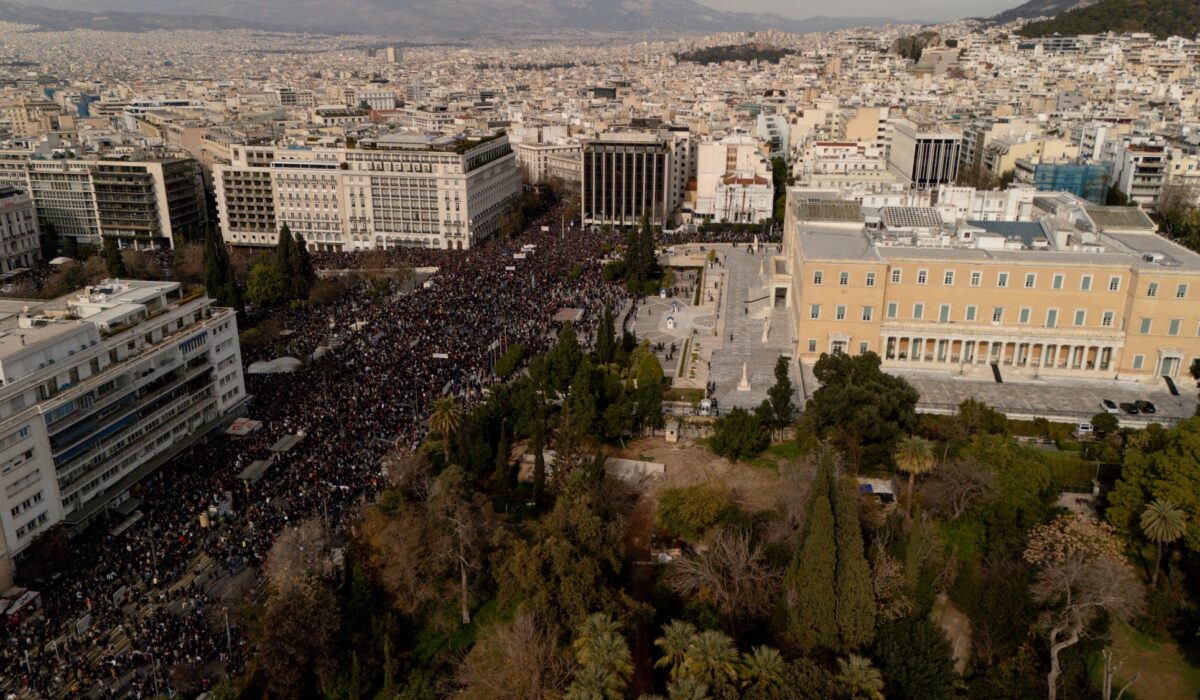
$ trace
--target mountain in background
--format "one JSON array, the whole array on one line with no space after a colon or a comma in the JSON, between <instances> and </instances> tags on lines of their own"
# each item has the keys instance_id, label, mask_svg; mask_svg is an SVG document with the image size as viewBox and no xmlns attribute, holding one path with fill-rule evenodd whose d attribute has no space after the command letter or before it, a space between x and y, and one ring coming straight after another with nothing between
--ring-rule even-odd
<instances>
[{"instance_id":1,"label":"mountain in background","mask_svg":"<svg viewBox=\"0 0 1200 700\"><path fill-rule=\"evenodd\" d=\"M766 30L772 28L787 32L806 33L860 26L878 26L899 21L886 18L815 18L794 20L768 13L724 12L690 0L337 0L171 0L45 0L46 5L68 10L108 14L112 11L140 14L152 13L154 17L178 15L226 18L263 27L331 33L361 33L411 38L457 38L510 36L516 34L546 34L568 30L600 32L635 32L658 31L670 33Z\"/></svg>"},{"instance_id":2,"label":"mountain in background","mask_svg":"<svg viewBox=\"0 0 1200 700\"><path fill-rule=\"evenodd\" d=\"M991 18L990 21L999 24L1011 22L1020 19L1029 19L1041 17L1055 17L1062 13L1076 8L1088 6L1094 4L1100 0L1029 0L1023 4L1001 13Z\"/></svg>"},{"instance_id":3,"label":"mountain in background","mask_svg":"<svg viewBox=\"0 0 1200 700\"><path fill-rule=\"evenodd\" d=\"M160 29L220 30L243 28L262 28L252 23L225 17L207 16L187 16L147 13L108 12L98 13L23 5L0 0L0 21L33 25L49 30L91 29L126 32L136 32Z\"/></svg>"},{"instance_id":4,"label":"mountain in background","mask_svg":"<svg viewBox=\"0 0 1200 700\"><path fill-rule=\"evenodd\" d=\"M1149 32L1162 39L1174 35L1191 37L1200 32L1200 3L1196 0L1102 0L1094 4L1066 12L1052 19L1027 24L1019 32L1024 36L1035 37L1056 34L1067 35L1136 32Z\"/></svg>"}]
</instances>

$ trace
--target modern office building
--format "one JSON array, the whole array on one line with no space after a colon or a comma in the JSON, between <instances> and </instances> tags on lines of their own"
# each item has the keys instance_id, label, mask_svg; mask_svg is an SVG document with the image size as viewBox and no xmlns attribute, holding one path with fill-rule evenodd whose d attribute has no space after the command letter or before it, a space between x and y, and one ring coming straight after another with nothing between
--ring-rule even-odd
<instances>
[{"instance_id":1,"label":"modern office building","mask_svg":"<svg viewBox=\"0 0 1200 700\"><path fill-rule=\"evenodd\" d=\"M81 244L98 246L103 238L115 238L123 248L172 248L176 237L204 232L208 220L200 162L188 157L143 155L124 158L113 155L102 158L35 157L30 151L8 151L0 154L0 185L25 189L32 197L41 226L52 225L58 237L73 237Z\"/></svg>"},{"instance_id":2,"label":"modern office building","mask_svg":"<svg viewBox=\"0 0 1200 700\"><path fill-rule=\"evenodd\" d=\"M109 281L49 302L12 301L0 303L0 493L0 588L12 575L12 557L29 545L39 532L61 522L74 529L119 506L117 517L132 517L137 503L128 501L130 488L225 418L246 399L234 310L215 308L204 294L185 295L179 282Z\"/></svg>"},{"instance_id":3,"label":"modern office building","mask_svg":"<svg viewBox=\"0 0 1200 700\"><path fill-rule=\"evenodd\" d=\"M422 247L467 249L496 232L507 205L521 193L520 172L506 135L499 133L468 137L400 133L359 141L352 149L341 145L310 147L234 146L231 164L214 167L218 214L225 242L245 246L273 246L278 240L278 228L286 224L293 233L302 235L313 250L344 251L402 247Z\"/></svg>"},{"instance_id":4,"label":"modern office building","mask_svg":"<svg viewBox=\"0 0 1200 700\"><path fill-rule=\"evenodd\" d=\"M939 185L953 183L957 177L962 136L958 133L941 129L931 125L918 125L907 122L899 122L894 127L891 147L888 156L889 168L913 189L921 190L935 188Z\"/></svg>"},{"instance_id":5,"label":"modern office building","mask_svg":"<svg viewBox=\"0 0 1200 700\"><path fill-rule=\"evenodd\" d=\"M1052 376L1154 382L1182 381L1192 360L1200 356L1200 256L1158 235L1152 222L1139 208L1099 207L1068 194L1038 194L1031 217L1020 221L961 221L948 225L935 208L885 207L866 215L857 202L792 200L788 205L783 252L773 267L772 294L785 297L797 332L797 357L809 364L827 352L878 353L886 367L920 367L965 375L1017 377Z\"/></svg>"},{"instance_id":6,"label":"modern office building","mask_svg":"<svg viewBox=\"0 0 1200 700\"><path fill-rule=\"evenodd\" d=\"M22 191L11 187L0 187L0 280L6 279L21 271L33 267L41 258L41 252L36 213L32 198Z\"/></svg>"},{"instance_id":7,"label":"modern office building","mask_svg":"<svg viewBox=\"0 0 1200 700\"><path fill-rule=\"evenodd\" d=\"M672 173L671 151L667 137L660 133L640 132L607 132L592 140L584 141L582 147L581 221L583 226L634 226L646 215L654 225L664 226L678 204L670 198Z\"/></svg>"}]
</instances>

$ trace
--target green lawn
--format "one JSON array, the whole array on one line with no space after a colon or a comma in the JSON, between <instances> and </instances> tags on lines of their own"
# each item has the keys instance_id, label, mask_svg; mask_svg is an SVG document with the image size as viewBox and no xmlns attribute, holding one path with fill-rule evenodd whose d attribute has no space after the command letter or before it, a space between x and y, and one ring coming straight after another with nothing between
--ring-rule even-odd
<instances>
[{"instance_id":1,"label":"green lawn","mask_svg":"<svg viewBox=\"0 0 1200 700\"><path fill-rule=\"evenodd\" d=\"M793 440L774 444L756 458L749 460L749 463L756 467L773 470L777 469L779 462L799 460L802 456L798 445Z\"/></svg>"},{"instance_id":2,"label":"green lawn","mask_svg":"<svg viewBox=\"0 0 1200 700\"><path fill-rule=\"evenodd\" d=\"M1194 700L1200 696L1200 669L1189 664L1174 640L1153 637L1133 628L1126 623L1118 621L1112 627L1114 660L1124 659L1123 668L1115 675L1114 690L1119 689L1136 673L1142 674L1126 693L1125 698L1133 697L1143 700ZM1102 677L1103 661L1098 657L1092 660L1092 676L1098 688Z\"/></svg>"}]
</instances>

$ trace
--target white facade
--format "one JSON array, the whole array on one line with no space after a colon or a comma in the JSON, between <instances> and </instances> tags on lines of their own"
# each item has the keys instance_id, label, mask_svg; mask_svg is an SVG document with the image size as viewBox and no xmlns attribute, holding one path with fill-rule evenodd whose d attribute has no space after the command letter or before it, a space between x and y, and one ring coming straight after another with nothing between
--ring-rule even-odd
<instances>
[{"instance_id":1,"label":"white facade","mask_svg":"<svg viewBox=\"0 0 1200 700\"><path fill-rule=\"evenodd\" d=\"M886 149L882 144L861 143L845 141L818 141L810 144L793 169L797 185L824 189L859 188L871 191L886 191L894 189L901 182L900 178L887 167Z\"/></svg>"},{"instance_id":2,"label":"white facade","mask_svg":"<svg viewBox=\"0 0 1200 700\"><path fill-rule=\"evenodd\" d=\"M935 188L939 185L953 183L957 176L962 139L961 134L902 122L895 125L889 157L889 167L913 189L926 189Z\"/></svg>"},{"instance_id":3,"label":"white facade","mask_svg":"<svg viewBox=\"0 0 1200 700\"><path fill-rule=\"evenodd\" d=\"M359 147L279 148L235 147L232 164L214 167L219 219L224 240L232 245L271 246L278 241L278 228L285 224L314 250L365 250L403 246L466 249L496 232L507 205L520 194L521 181L515 158L505 135L481 139L476 145L459 139L411 134L398 134L360 143Z\"/></svg>"},{"instance_id":4,"label":"white facade","mask_svg":"<svg viewBox=\"0 0 1200 700\"><path fill-rule=\"evenodd\" d=\"M40 305L7 301L0 327L0 447L0 585L11 572L11 558L48 527L64 521L71 527L80 525L127 498L128 489L216 423L246 398L234 310L214 308L206 295L185 296L178 282L110 282Z\"/></svg>"},{"instance_id":5,"label":"white facade","mask_svg":"<svg viewBox=\"0 0 1200 700\"><path fill-rule=\"evenodd\" d=\"M716 142L701 143L697 149L696 196L692 216L711 221L737 223L757 223L772 216L774 191L770 165L763 153L762 144L756 139L743 135L733 135Z\"/></svg>"},{"instance_id":6,"label":"white facade","mask_svg":"<svg viewBox=\"0 0 1200 700\"><path fill-rule=\"evenodd\" d=\"M0 279L15 271L32 267L41 257L36 211L32 198L20 190L10 188L0 187Z\"/></svg>"}]
</instances>

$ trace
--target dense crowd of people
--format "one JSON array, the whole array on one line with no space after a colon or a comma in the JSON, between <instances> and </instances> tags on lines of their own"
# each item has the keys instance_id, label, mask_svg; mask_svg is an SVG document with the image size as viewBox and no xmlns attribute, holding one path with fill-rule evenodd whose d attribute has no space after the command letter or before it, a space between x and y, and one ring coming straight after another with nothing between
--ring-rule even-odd
<instances>
[{"instance_id":1,"label":"dense crowd of people","mask_svg":"<svg viewBox=\"0 0 1200 700\"><path fill-rule=\"evenodd\" d=\"M559 238L557 232L541 232L542 224L559 220L554 207L515 241L493 241L469 251L396 251L389 258L409 265L439 267L429 284L406 294L374 295L361 285L338 303L288 312L284 326L300 345L331 349L294 373L247 375L250 417L263 422L263 428L243 438L210 437L187 450L139 486L144 518L128 531L78 553L80 564L44 588L45 615L7 633L0 655L1 674L34 695L147 696L172 665L187 664L203 669L217 663L236 674L245 662L245 642L236 628L226 636L222 604L200 586L172 587L202 552L213 565L206 582L246 567L260 568L277 533L290 523L319 515L336 527L346 512L384 487L379 462L391 449L416 449L423 436L422 422L437 397L449 394L470 405L495 378L491 370L494 343L521 344L529 355L547 350L557 334L554 313L563 308L581 308L580 336L589 337L607 306L619 307L627 301L621 287L600 281L601 238L594 236ZM284 435L303 435L299 445L277 459L257 483L243 483L237 476L255 460L271 458L270 447ZM220 525L203 529L198 514L226 499L232 493L232 515ZM354 255L318 255L318 267L354 267ZM94 654L123 632L130 642L119 654Z\"/></svg>"}]
</instances>

